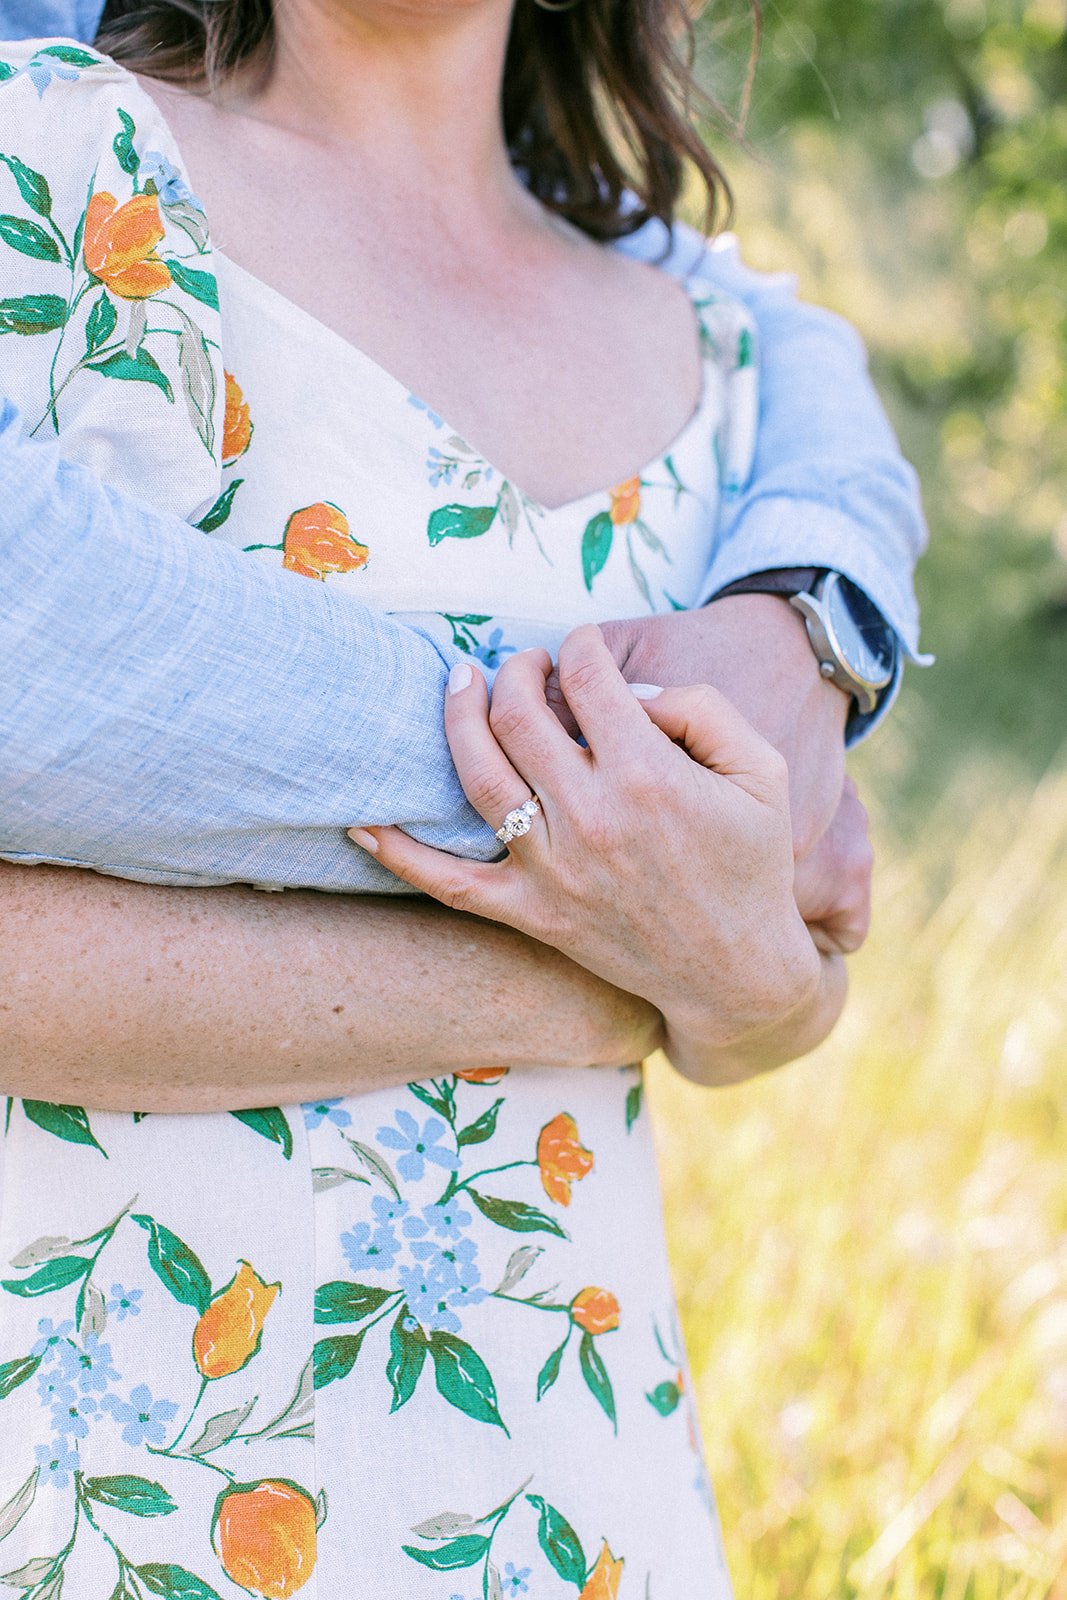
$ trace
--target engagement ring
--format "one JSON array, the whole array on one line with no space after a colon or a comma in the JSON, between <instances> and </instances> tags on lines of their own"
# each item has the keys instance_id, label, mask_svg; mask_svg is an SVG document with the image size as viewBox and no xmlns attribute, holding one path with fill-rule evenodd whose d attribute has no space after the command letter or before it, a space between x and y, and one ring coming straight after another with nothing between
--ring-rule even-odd
<instances>
[{"instance_id":1,"label":"engagement ring","mask_svg":"<svg viewBox=\"0 0 1067 1600\"><path fill-rule=\"evenodd\" d=\"M536 797L531 797L520 807L512 810L506 815L503 825L495 831L497 839L505 845L510 843L513 839L524 835L530 831L532 819L540 810L540 804Z\"/></svg>"}]
</instances>

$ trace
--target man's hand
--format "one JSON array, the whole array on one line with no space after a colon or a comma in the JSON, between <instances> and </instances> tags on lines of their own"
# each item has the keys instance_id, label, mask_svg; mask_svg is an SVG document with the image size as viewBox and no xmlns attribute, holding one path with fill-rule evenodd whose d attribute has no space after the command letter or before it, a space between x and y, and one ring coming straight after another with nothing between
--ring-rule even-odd
<instances>
[{"instance_id":1,"label":"man's hand","mask_svg":"<svg viewBox=\"0 0 1067 1600\"><path fill-rule=\"evenodd\" d=\"M800 614L778 595L745 595L726 597L700 609L601 624L602 633L626 680L672 687L705 681L721 691L785 758L788 766L795 858L802 862L822 838L838 811L844 776L844 729L850 701L844 692L821 676ZM560 713L555 675L548 690Z\"/></svg>"},{"instance_id":2,"label":"man's hand","mask_svg":"<svg viewBox=\"0 0 1067 1600\"><path fill-rule=\"evenodd\" d=\"M849 954L859 949L866 938L870 921L873 854L868 831L868 818L852 779L846 776L841 802L829 828L809 854L795 866L794 893L797 906L819 951L825 954Z\"/></svg>"}]
</instances>

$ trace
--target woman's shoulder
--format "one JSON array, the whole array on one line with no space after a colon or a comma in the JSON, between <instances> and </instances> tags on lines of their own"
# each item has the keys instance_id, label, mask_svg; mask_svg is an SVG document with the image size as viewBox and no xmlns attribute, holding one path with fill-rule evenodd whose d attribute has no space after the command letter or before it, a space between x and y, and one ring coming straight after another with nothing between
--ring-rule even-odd
<instances>
[{"instance_id":1,"label":"woman's shoulder","mask_svg":"<svg viewBox=\"0 0 1067 1600\"><path fill-rule=\"evenodd\" d=\"M41 39L0 45L0 335L17 335L5 349L4 390L35 437L62 436L65 455L94 469L107 482L189 516L218 477L223 391L218 296L206 217L182 175L180 158L160 109L132 75L110 59L67 39Z\"/></svg>"}]
</instances>

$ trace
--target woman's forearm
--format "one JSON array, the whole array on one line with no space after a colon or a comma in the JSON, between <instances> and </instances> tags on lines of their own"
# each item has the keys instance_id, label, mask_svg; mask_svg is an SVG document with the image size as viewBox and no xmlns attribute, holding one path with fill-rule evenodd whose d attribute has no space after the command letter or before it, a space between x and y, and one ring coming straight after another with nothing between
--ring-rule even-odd
<instances>
[{"instance_id":1,"label":"woman's forearm","mask_svg":"<svg viewBox=\"0 0 1067 1600\"><path fill-rule=\"evenodd\" d=\"M58 868L0 865L0 1040L4 1070L0 1092L106 1109L160 1111L236 1109L366 1091L441 1072L488 1065L587 1065L638 1058L660 1043L659 1017L646 1003L615 990L555 951L503 926L460 915L424 901L327 896L306 891L268 896L243 887L173 890Z\"/></svg>"}]
</instances>

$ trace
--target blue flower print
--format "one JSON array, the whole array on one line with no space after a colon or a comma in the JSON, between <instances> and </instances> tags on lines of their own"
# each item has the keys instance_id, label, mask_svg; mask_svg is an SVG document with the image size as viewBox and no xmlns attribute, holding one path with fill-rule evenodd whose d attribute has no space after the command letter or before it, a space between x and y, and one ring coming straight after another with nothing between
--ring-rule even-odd
<instances>
[{"instance_id":1,"label":"blue flower print","mask_svg":"<svg viewBox=\"0 0 1067 1600\"><path fill-rule=\"evenodd\" d=\"M73 1321L67 1320L55 1325L51 1318L43 1318L38 1321L38 1339L32 1347L31 1354L36 1357L44 1357L49 1351L55 1352L57 1346L64 1341L69 1341L74 1329Z\"/></svg>"},{"instance_id":2,"label":"blue flower print","mask_svg":"<svg viewBox=\"0 0 1067 1600\"><path fill-rule=\"evenodd\" d=\"M83 1439L88 1436L90 1419L94 1421L99 1420L100 1410L96 1400L90 1395L77 1395L72 1391L68 1403L61 1400L53 1406L52 1417L53 1425L57 1434L63 1433L77 1439Z\"/></svg>"},{"instance_id":3,"label":"blue flower print","mask_svg":"<svg viewBox=\"0 0 1067 1600\"><path fill-rule=\"evenodd\" d=\"M449 1294L455 1288L454 1275L439 1255L437 1260L420 1265L401 1267L399 1274L399 1280L410 1310L422 1327L430 1331L443 1331L458 1333L461 1327L460 1319L449 1306Z\"/></svg>"},{"instance_id":4,"label":"blue flower print","mask_svg":"<svg viewBox=\"0 0 1067 1600\"><path fill-rule=\"evenodd\" d=\"M426 469L429 484L436 489L442 482L447 485L451 484L458 468L458 463L456 459L445 455L434 447L430 447L427 454Z\"/></svg>"},{"instance_id":5,"label":"blue flower print","mask_svg":"<svg viewBox=\"0 0 1067 1600\"><path fill-rule=\"evenodd\" d=\"M149 150L142 157L138 175L143 186L149 181L154 182L161 202L166 205L174 205L185 202L191 204L198 210L202 208L176 167L159 151Z\"/></svg>"},{"instance_id":6,"label":"blue flower print","mask_svg":"<svg viewBox=\"0 0 1067 1600\"><path fill-rule=\"evenodd\" d=\"M444 1251L428 1240L414 1242L411 1249L419 1265L400 1268L400 1283L412 1312L426 1329L458 1333L462 1325L456 1310L480 1303L487 1297L476 1262L477 1247L473 1240L462 1239Z\"/></svg>"},{"instance_id":7,"label":"blue flower print","mask_svg":"<svg viewBox=\"0 0 1067 1600\"><path fill-rule=\"evenodd\" d=\"M120 1324L128 1317L140 1316L141 1308L138 1303L143 1296L143 1290L139 1289L126 1290L123 1285L116 1283L111 1287L111 1299L106 1302L106 1309L109 1314L115 1314Z\"/></svg>"},{"instance_id":8,"label":"blue flower print","mask_svg":"<svg viewBox=\"0 0 1067 1600\"><path fill-rule=\"evenodd\" d=\"M377 1195L372 1198L372 1212L376 1221L383 1226L388 1226L406 1217L410 1209L409 1203Z\"/></svg>"},{"instance_id":9,"label":"blue flower print","mask_svg":"<svg viewBox=\"0 0 1067 1600\"><path fill-rule=\"evenodd\" d=\"M37 1385L39 1397L42 1405L56 1408L73 1404L77 1396L77 1390L68 1373L64 1367L55 1365L37 1371Z\"/></svg>"},{"instance_id":10,"label":"blue flower print","mask_svg":"<svg viewBox=\"0 0 1067 1600\"><path fill-rule=\"evenodd\" d=\"M48 1445L40 1444L35 1447L35 1453L40 1469L40 1481L47 1481L58 1489L64 1489L70 1484L72 1474L78 1469L78 1459L77 1451L71 1448L66 1437L57 1437Z\"/></svg>"},{"instance_id":11,"label":"blue flower print","mask_svg":"<svg viewBox=\"0 0 1067 1600\"><path fill-rule=\"evenodd\" d=\"M423 1209L421 1217L411 1216L404 1221L403 1232L409 1239L424 1239L431 1231L437 1238L455 1240L460 1238L462 1230L468 1226L472 1219L472 1213L464 1209L457 1196L448 1202L427 1205Z\"/></svg>"},{"instance_id":12,"label":"blue flower print","mask_svg":"<svg viewBox=\"0 0 1067 1600\"><path fill-rule=\"evenodd\" d=\"M409 1182L419 1182L423 1177L427 1161L451 1171L458 1169L459 1159L457 1154L440 1146L439 1142L446 1129L445 1123L436 1117L429 1117L421 1129L416 1119L407 1110L401 1109L394 1114L399 1128L381 1127L377 1134L378 1142L390 1149L403 1152L397 1164L400 1175Z\"/></svg>"},{"instance_id":13,"label":"blue flower print","mask_svg":"<svg viewBox=\"0 0 1067 1600\"><path fill-rule=\"evenodd\" d=\"M302 1108L307 1129L314 1130L325 1120L338 1127L350 1126L352 1119L351 1114L346 1110L337 1108L341 1106L341 1098L335 1098L304 1104Z\"/></svg>"},{"instance_id":14,"label":"blue flower print","mask_svg":"<svg viewBox=\"0 0 1067 1600\"><path fill-rule=\"evenodd\" d=\"M55 58L39 54L34 56L26 65L15 73L16 77L24 74L29 77L35 88L39 98L43 98L44 91L53 79L64 81L77 81L79 74L75 68L62 63Z\"/></svg>"},{"instance_id":15,"label":"blue flower print","mask_svg":"<svg viewBox=\"0 0 1067 1600\"><path fill-rule=\"evenodd\" d=\"M61 1362L64 1375L77 1385L82 1392L105 1392L113 1382L119 1381L119 1374L112 1364L112 1353L110 1345L101 1343L98 1334L88 1334L83 1339L81 1348L69 1344L62 1348Z\"/></svg>"},{"instance_id":16,"label":"blue flower print","mask_svg":"<svg viewBox=\"0 0 1067 1600\"><path fill-rule=\"evenodd\" d=\"M123 1425L122 1439L130 1446L150 1445L161 1446L165 1443L165 1425L174 1419L179 1409L177 1403L167 1400L155 1400L146 1385L139 1384L131 1392L128 1401L123 1401L113 1394L107 1395L104 1404L119 1425Z\"/></svg>"},{"instance_id":17,"label":"blue flower print","mask_svg":"<svg viewBox=\"0 0 1067 1600\"><path fill-rule=\"evenodd\" d=\"M487 642L476 645L471 653L484 665L492 670L502 664L502 658L515 652L515 647L503 644L503 631L501 627L496 627L491 634Z\"/></svg>"},{"instance_id":18,"label":"blue flower print","mask_svg":"<svg viewBox=\"0 0 1067 1600\"><path fill-rule=\"evenodd\" d=\"M400 1249L400 1241L388 1226L379 1226L373 1229L368 1222L360 1222L355 1224L352 1230L341 1235L340 1240L345 1256L353 1271L358 1272L367 1270L382 1271L392 1268Z\"/></svg>"},{"instance_id":19,"label":"blue flower print","mask_svg":"<svg viewBox=\"0 0 1067 1600\"><path fill-rule=\"evenodd\" d=\"M503 1585L504 1596L513 1596L519 1594L527 1594L529 1587L527 1580L532 1570L529 1566L517 1570L512 1562L506 1563Z\"/></svg>"}]
</instances>

